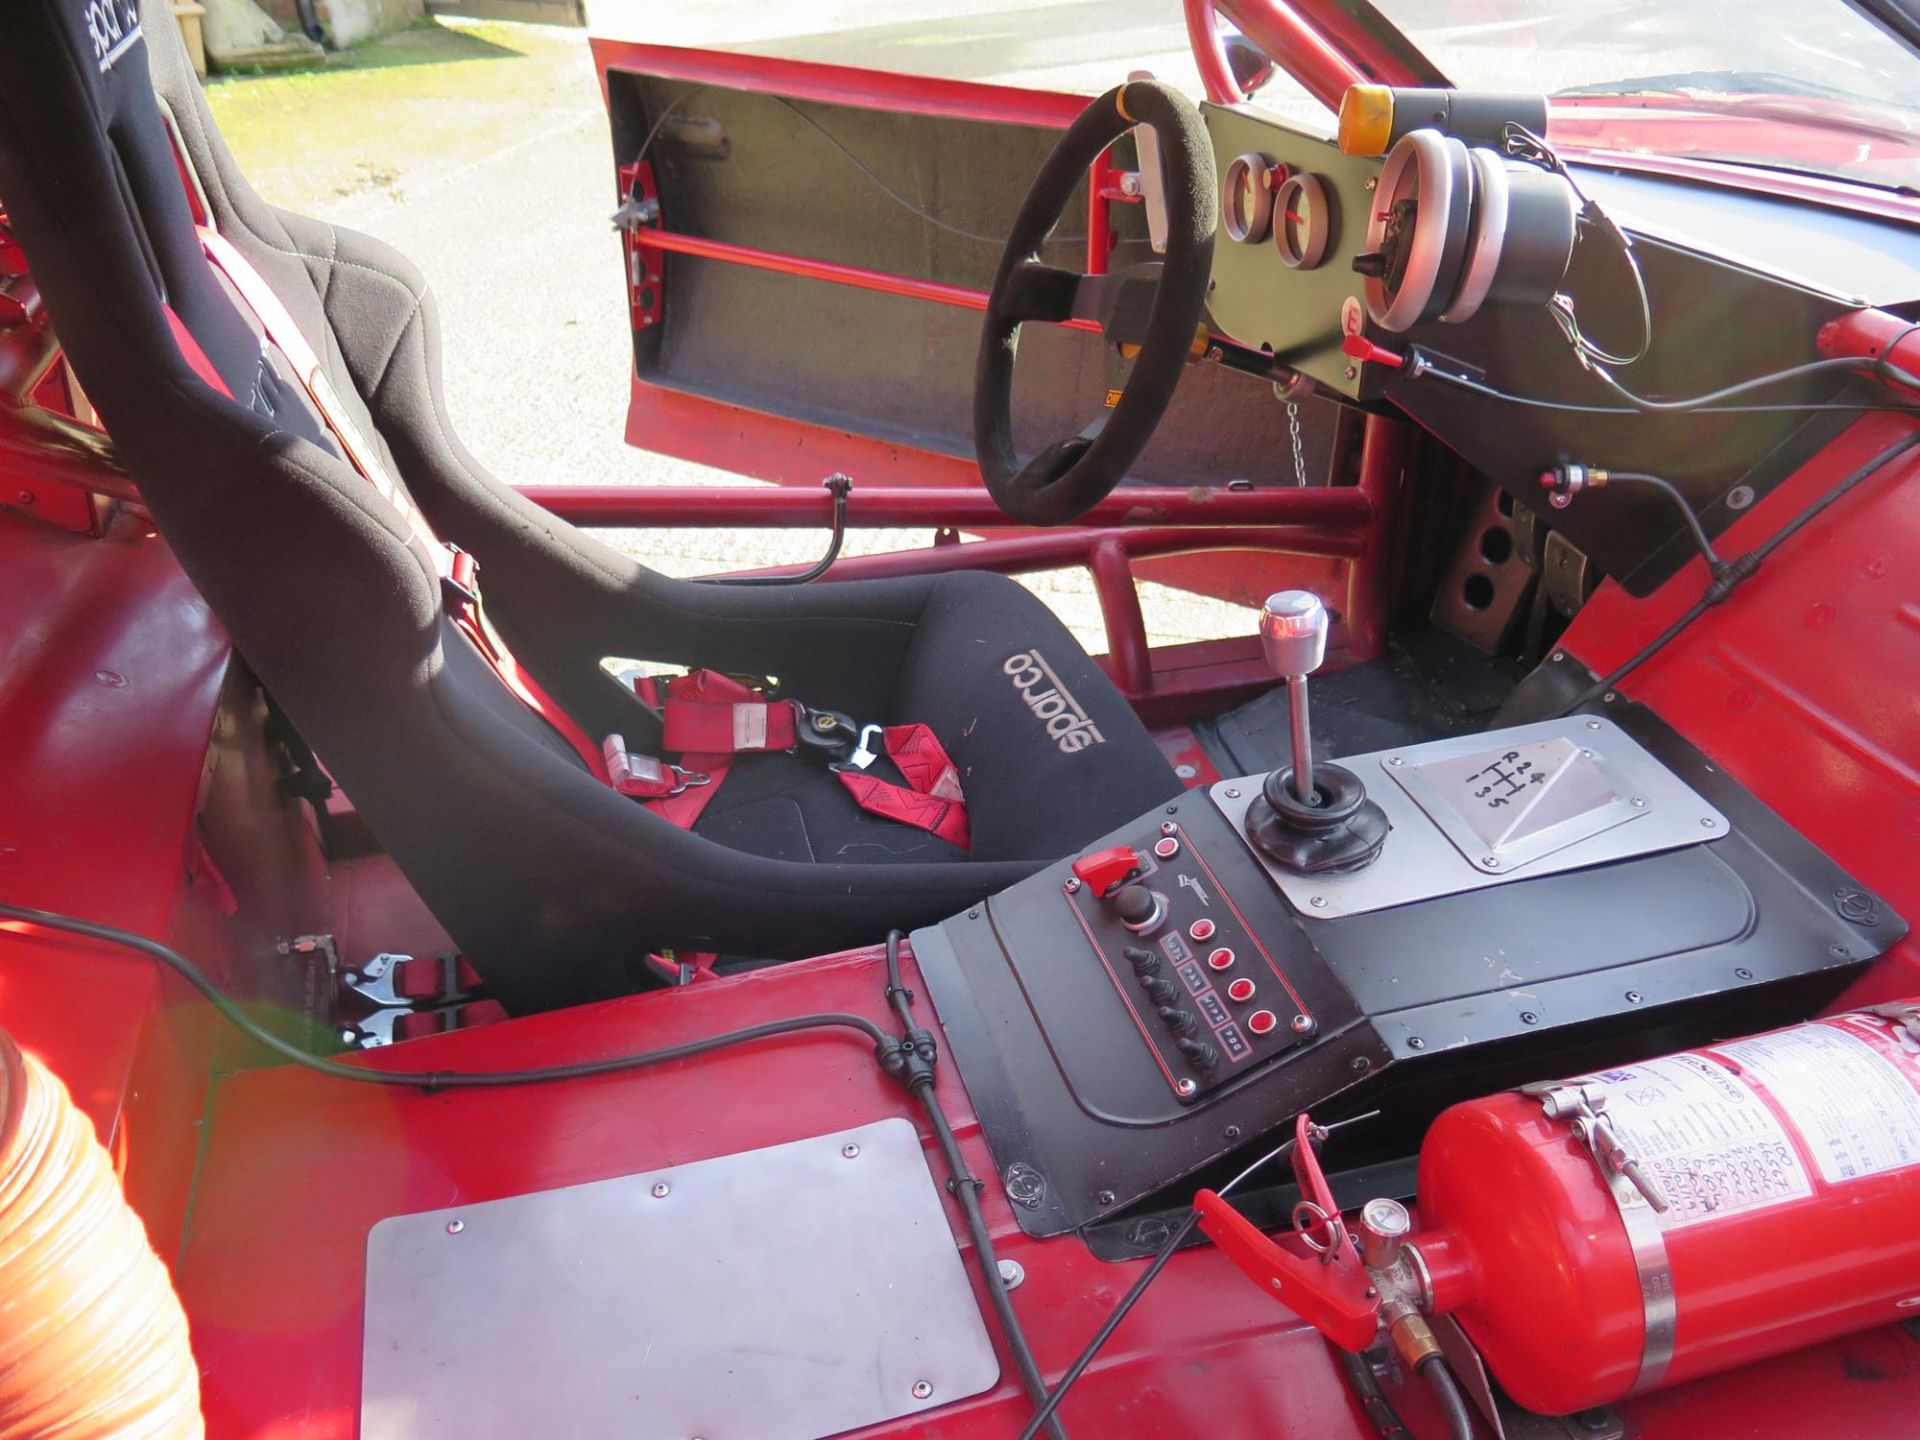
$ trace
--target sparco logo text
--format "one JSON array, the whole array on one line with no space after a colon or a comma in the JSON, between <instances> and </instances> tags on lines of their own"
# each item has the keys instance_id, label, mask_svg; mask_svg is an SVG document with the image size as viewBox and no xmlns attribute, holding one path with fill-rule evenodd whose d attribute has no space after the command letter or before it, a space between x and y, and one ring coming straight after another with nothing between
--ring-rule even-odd
<instances>
[{"instance_id":1,"label":"sparco logo text","mask_svg":"<svg viewBox=\"0 0 1920 1440\"><path fill-rule=\"evenodd\" d=\"M1034 650L1013 655L1005 661L1003 668L1031 711L1043 724L1062 753L1072 753L1104 742L1104 736L1038 651Z\"/></svg>"}]
</instances>

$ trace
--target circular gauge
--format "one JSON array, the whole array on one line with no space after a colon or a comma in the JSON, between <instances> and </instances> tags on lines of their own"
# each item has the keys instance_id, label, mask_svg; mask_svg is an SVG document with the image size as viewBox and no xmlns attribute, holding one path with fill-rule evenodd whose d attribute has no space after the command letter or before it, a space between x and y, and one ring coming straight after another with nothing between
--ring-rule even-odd
<instances>
[{"instance_id":1,"label":"circular gauge","mask_svg":"<svg viewBox=\"0 0 1920 1440\"><path fill-rule=\"evenodd\" d=\"M1285 167L1276 167L1263 155L1249 151L1238 156L1227 165L1222 184L1221 210L1223 225L1230 239L1243 243L1258 243L1265 239L1271 220L1275 181L1286 174Z\"/></svg>"},{"instance_id":2,"label":"circular gauge","mask_svg":"<svg viewBox=\"0 0 1920 1440\"><path fill-rule=\"evenodd\" d=\"M1355 258L1354 269L1363 276L1367 310L1374 322L1391 331L1403 332L1447 308L1458 285L1467 249L1472 205L1473 167L1464 143L1430 129L1410 131L1393 147L1381 171L1368 221L1365 253Z\"/></svg>"},{"instance_id":3,"label":"circular gauge","mask_svg":"<svg viewBox=\"0 0 1920 1440\"><path fill-rule=\"evenodd\" d=\"M1279 186L1273 198L1275 246L1283 262L1289 267L1303 270L1315 268L1324 259L1331 235L1332 219L1330 203L1323 183L1315 176L1297 173Z\"/></svg>"}]
</instances>

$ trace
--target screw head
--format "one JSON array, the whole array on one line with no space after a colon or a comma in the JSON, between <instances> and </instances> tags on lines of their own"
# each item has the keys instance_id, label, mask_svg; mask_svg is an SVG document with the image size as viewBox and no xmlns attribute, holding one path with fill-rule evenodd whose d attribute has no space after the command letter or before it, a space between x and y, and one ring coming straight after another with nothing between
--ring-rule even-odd
<instances>
[{"instance_id":1,"label":"screw head","mask_svg":"<svg viewBox=\"0 0 1920 1440\"><path fill-rule=\"evenodd\" d=\"M972 919L978 919L980 913L977 907L967 911L967 918Z\"/></svg>"},{"instance_id":2,"label":"screw head","mask_svg":"<svg viewBox=\"0 0 1920 1440\"><path fill-rule=\"evenodd\" d=\"M1365 190L1372 193L1377 187L1377 177L1369 177L1365 183Z\"/></svg>"},{"instance_id":3,"label":"screw head","mask_svg":"<svg viewBox=\"0 0 1920 1440\"><path fill-rule=\"evenodd\" d=\"M1365 1072L1371 1068L1371 1062L1369 1058L1363 1055L1356 1055L1349 1063L1349 1068L1357 1073Z\"/></svg>"},{"instance_id":4,"label":"screw head","mask_svg":"<svg viewBox=\"0 0 1920 1440\"><path fill-rule=\"evenodd\" d=\"M1640 991L1630 991L1626 992L1624 997L1627 1003L1636 1005L1642 1003L1643 997Z\"/></svg>"},{"instance_id":5,"label":"screw head","mask_svg":"<svg viewBox=\"0 0 1920 1440\"><path fill-rule=\"evenodd\" d=\"M671 1186L665 1182L656 1182L651 1188L650 1192L653 1198L666 1198L671 1192Z\"/></svg>"},{"instance_id":6,"label":"screw head","mask_svg":"<svg viewBox=\"0 0 1920 1440\"><path fill-rule=\"evenodd\" d=\"M859 1145L851 1142L844 1145L841 1150L842 1157L849 1160L857 1158L861 1152Z\"/></svg>"},{"instance_id":7,"label":"screw head","mask_svg":"<svg viewBox=\"0 0 1920 1440\"><path fill-rule=\"evenodd\" d=\"M924 1380L914 1382L911 1392L915 1400L926 1400L934 1394L934 1387L928 1382Z\"/></svg>"},{"instance_id":8,"label":"screw head","mask_svg":"<svg viewBox=\"0 0 1920 1440\"><path fill-rule=\"evenodd\" d=\"M1305 1014L1296 1014L1290 1023L1291 1029L1295 1034L1303 1036L1312 1034L1317 1028L1317 1024L1313 1018Z\"/></svg>"},{"instance_id":9,"label":"screw head","mask_svg":"<svg viewBox=\"0 0 1920 1440\"><path fill-rule=\"evenodd\" d=\"M1242 1133L1241 1127L1230 1123L1222 1132L1223 1138L1229 1141L1234 1141L1240 1138Z\"/></svg>"},{"instance_id":10,"label":"screw head","mask_svg":"<svg viewBox=\"0 0 1920 1440\"><path fill-rule=\"evenodd\" d=\"M1240 795L1239 789L1235 787L1229 787L1223 793L1226 799L1237 799Z\"/></svg>"},{"instance_id":11,"label":"screw head","mask_svg":"<svg viewBox=\"0 0 1920 1440\"><path fill-rule=\"evenodd\" d=\"M1190 1078L1183 1078L1175 1082L1176 1093L1182 1097L1189 1097L1197 1091L1197 1084Z\"/></svg>"},{"instance_id":12,"label":"screw head","mask_svg":"<svg viewBox=\"0 0 1920 1440\"><path fill-rule=\"evenodd\" d=\"M1603 702L1608 703L1614 703L1618 698L1617 692L1612 691L1606 691L1603 696Z\"/></svg>"},{"instance_id":13,"label":"screw head","mask_svg":"<svg viewBox=\"0 0 1920 1440\"><path fill-rule=\"evenodd\" d=\"M1492 869L1498 869L1500 862L1496 857L1488 856L1481 858L1480 863L1483 868Z\"/></svg>"},{"instance_id":14,"label":"screw head","mask_svg":"<svg viewBox=\"0 0 1920 1440\"><path fill-rule=\"evenodd\" d=\"M1400 756L1390 756L1386 762L1389 766L1398 767L1404 765L1404 758Z\"/></svg>"},{"instance_id":15,"label":"screw head","mask_svg":"<svg viewBox=\"0 0 1920 1440\"><path fill-rule=\"evenodd\" d=\"M1103 1189L1096 1194L1096 1203L1103 1207L1111 1206L1117 1202L1117 1194L1109 1189Z\"/></svg>"},{"instance_id":16,"label":"screw head","mask_svg":"<svg viewBox=\"0 0 1920 1440\"><path fill-rule=\"evenodd\" d=\"M1700 822L1701 827L1707 829L1718 829L1718 821L1711 817L1701 817Z\"/></svg>"},{"instance_id":17,"label":"screw head","mask_svg":"<svg viewBox=\"0 0 1920 1440\"><path fill-rule=\"evenodd\" d=\"M1532 1025L1538 1022L1538 1016L1535 1012L1529 1011L1521 1011L1519 1016L1523 1024Z\"/></svg>"},{"instance_id":18,"label":"screw head","mask_svg":"<svg viewBox=\"0 0 1920 1440\"><path fill-rule=\"evenodd\" d=\"M465 1221L456 1218L448 1221L445 1226L446 1233L450 1235L456 1235L463 1232L465 1228Z\"/></svg>"},{"instance_id":19,"label":"screw head","mask_svg":"<svg viewBox=\"0 0 1920 1440\"><path fill-rule=\"evenodd\" d=\"M1554 651L1551 657L1552 661L1557 663L1565 660L1565 651Z\"/></svg>"},{"instance_id":20,"label":"screw head","mask_svg":"<svg viewBox=\"0 0 1920 1440\"><path fill-rule=\"evenodd\" d=\"M1629 803L1635 808L1646 808L1648 801L1643 797L1633 797Z\"/></svg>"},{"instance_id":21,"label":"screw head","mask_svg":"<svg viewBox=\"0 0 1920 1440\"><path fill-rule=\"evenodd\" d=\"M1309 903L1312 908L1326 908L1328 901L1324 896L1318 895L1310 896Z\"/></svg>"},{"instance_id":22,"label":"screw head","mask_svg":"<svg viewBox=\"0 0 1920 1440\"><path fill-rule=\"evenodd\" d=\"M1161 823L1160 830L1163 835L1174 835L1177 831L1177 827L1173 822L1169 821Z\"/></svg>"},{"instance_id":23,"label":"screw head","mask_svg":"<svg viewBox=\"0 0 1920 1440\"><path fill-rule=\"evenodd\" d=\"M1017 1261L1010 1259L1000 1259L997 1263L997 1269L1004 1287L1010 1290L1016 1288L1024 1281L1025 1275L1024 1267Z\"/></svg>"},{"instance_id":24,"label":"screw head","mask_svg":"<svg viewBox=\"0 0 1920 1440\"><path fill-rule=\"evenodd\" d=\"M1082 882L1076 877L1071 877L1064 882L1064 889L1065 893L1072 894L1077 892L1081 887Z\"/></svg>"},{"instance_id":25,"label":"screw head","mask_svg":"<svg viewBox=\"0 0 1920 1440\"><path fill-rule=\"evenodd\" d=\"M1349 365L1344 367L1343 374L1345 379L1349 381L1355 380L1358 375L1358 371L1356 367Z\"/></svg>"},{"instance_id":26,"label":"screw head","mask_svg":"<svg viewBox=\"0 0 1920 1440\"><path fill-rule=\"evenodd\" d=\"M1750 980L1755 977L1751 969L1744 967L1738 967L1735 971L1736 978L1743 980Z\"/></svg>"},{"instance_id":27,"label":"screw head","mask_svg":"<svg viewBox=\"0 0 1920 1440\"><path fill-rule=\"evenodd\" d=\"M1407 1041L1408 1048L1415 1050L1421 1050L1425 1048L1426 1043L1422 1037L1416 1036L1410 1036Z\"/></svg>"},{"instance_id":28,"label":"screw head","mask_svg":"<svg viewBox=\"0 0 1920 1440\"><path fill-rule=\"evenodd\" d=\"M1595 719L1590 719L1585 722L1587 729L1596 731L1602 728L1600 720Z\"/></svg>"}]
</instances>

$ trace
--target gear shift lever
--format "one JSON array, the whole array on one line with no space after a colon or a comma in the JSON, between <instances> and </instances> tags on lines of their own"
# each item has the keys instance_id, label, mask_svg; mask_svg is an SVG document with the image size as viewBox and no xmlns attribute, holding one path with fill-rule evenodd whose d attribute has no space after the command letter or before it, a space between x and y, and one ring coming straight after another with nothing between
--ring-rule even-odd
<instances>
[{"instance_id":1,"label":"gear shift lever","mask_svg":"<svg viewBox=\"0 0 1920 1440\"><path fill-rule=\"evenodd\" d=\"M1361 868L1378 857L1390 827L1382 808L1367 798L1362 780L1339 765L1314 766L1307 677L1323 663L1329 619L1322 601L1309 591L1288 589L1268 597L1259 620L1262 647L1267 663L1288 686L1293 764L1269 774L1246 812L1245 827L1252 844L1277 865L1301 874L1338 873Z\"/></svg>"},{"instance_id":2,"label":"gear shift lever","mask_svg":"<svg viewBox=\"0 0 1920 1440\"><path fill-rule=\"evenodd\" d=\"M1261 615L1260 634L1263 654L1272 671L1287 683L1290 714L1294 795L1303 805L1316 806L1307 677L1323 664L1328 626L1327 610L1317 596L1306 590L1287 590L1268 596Z\"/></svg>"}]
</instances>

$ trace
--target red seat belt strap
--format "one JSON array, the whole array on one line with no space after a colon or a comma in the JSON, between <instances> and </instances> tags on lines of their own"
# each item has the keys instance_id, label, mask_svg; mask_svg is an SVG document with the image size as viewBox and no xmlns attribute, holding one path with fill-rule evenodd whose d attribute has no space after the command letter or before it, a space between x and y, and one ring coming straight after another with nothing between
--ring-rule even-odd
<instances>
[{"instance_id":1,"label":"red seat belt strap","mask_svg":"<svg viewBox=\"0 0 1920 1440\"><path fill-rule=\"evenodd\" d=\"M172 335L184 358L197 377L228 399L232 398L232 391L191 332L170 305L162 305Z\"/></svg>"},{"instance_id":2,"label":"red seat belt strap","mask_svg":"<svg viewBox=\"0 0 1920 1440\"><path fill-rule=\"evenodd\" d=\"M888 727L882 735L887 754L909 784L900 786L861 771L841 768L838 776L863 810L928 832L964 850L970 848L970 823L957 769L930 728L922 724Z\"/></svg>"},{"instance_id":3,"label":"red seat belt strap","mask_svg":"<svg viewBox=\"0 0 1920 1440\"><path fill-rule=\"evenodd\" d=\"M750 751L788 751L796 746L800 706L789 700L770 700L733 678L712 670L697 670L671 680L665 688L662 746L670 754L710 756Z\"/></svg>"}]
</instances>

